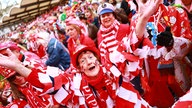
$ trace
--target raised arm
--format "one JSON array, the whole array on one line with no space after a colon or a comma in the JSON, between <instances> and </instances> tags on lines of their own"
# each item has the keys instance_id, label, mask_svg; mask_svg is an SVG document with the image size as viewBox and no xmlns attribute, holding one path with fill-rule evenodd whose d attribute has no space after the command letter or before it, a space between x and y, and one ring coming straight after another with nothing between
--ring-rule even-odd
<instances>
[{"instance_id":1,"label":"raised arm","mask_svg":"<svg viewBox=\"0 0 192 108\"><path fill-rule=\"evenodd\" d=\"M147 1L146 3L142 3L141 0L136 0L138 4L138 13L139 15L138 20L136 26L136 33L138 37L138 38L142 38L146 27L146 25L150 17L153 13L157 11L158 8L160 3L162 3L162 0L147 0Z\"/></svg>"},{"instance_id":2,"label":"raised arm","mask_svg":"<svg viewBox=\"0 0 192 108\"><path fill-rule=\"evenodd\" d=\"M16 71L17 72L22 76L24 77L28 77L31 72L31 70L22 65L22 64L18 59L16 56L17 55L15 55L11 52L12 51L8 49L6 50L7 56L0 54L0 66L3 66Z\"/></svg>"}]
</instances>

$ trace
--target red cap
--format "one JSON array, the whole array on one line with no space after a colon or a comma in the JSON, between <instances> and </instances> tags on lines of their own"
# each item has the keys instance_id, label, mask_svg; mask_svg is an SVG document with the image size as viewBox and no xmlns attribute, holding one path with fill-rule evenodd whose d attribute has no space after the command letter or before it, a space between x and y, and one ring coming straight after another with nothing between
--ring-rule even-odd
<instances>
[{"instance_id":1,"label":"red cap","mask_svg":"<svg viewBox=\"0 0 192 108\"><path fill-rule=\"evenodd\" d=\"M5 78L3 80L8 78L15 74L16 74L16 72L5 67L1 66L0 67L0 74Z\"/></svg>"},{"instance_id":2,"label":"red cap","mask_svg":"<svg viewBox=\"0 0 192 108\"><path fill-rule=\"evenodd\" d=\"M86 51L90 51L94 53L99 57L100 53L99 55L99 50L95 47L90 47L83 45L78 45L75 50L72 57L72 63L75 68L78 68L77 61L78 63L77 59L78 61L78 57L82 52Z\"/></svg>"}]
</instances>

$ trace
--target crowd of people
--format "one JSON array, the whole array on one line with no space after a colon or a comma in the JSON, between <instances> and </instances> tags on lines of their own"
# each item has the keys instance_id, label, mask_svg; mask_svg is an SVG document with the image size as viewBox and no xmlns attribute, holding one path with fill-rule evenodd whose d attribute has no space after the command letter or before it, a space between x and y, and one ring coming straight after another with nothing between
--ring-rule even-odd
<instances>
[{"instance_id":1,"label":"crowd of people","mask_svg":"<svg viewBox=\"0 0 192 108\"><path fill-rule=\"evenodd\" d=\"M5 108L182 108L188 108L192 106L192 41L192 20L191 13L192 1L188 0L93 0L89 1L83 0L74 0L64 6L57 6L27 23L21 23L17 29L2 37L0 42L0 107Z\"/></svg>"}]
</instances>

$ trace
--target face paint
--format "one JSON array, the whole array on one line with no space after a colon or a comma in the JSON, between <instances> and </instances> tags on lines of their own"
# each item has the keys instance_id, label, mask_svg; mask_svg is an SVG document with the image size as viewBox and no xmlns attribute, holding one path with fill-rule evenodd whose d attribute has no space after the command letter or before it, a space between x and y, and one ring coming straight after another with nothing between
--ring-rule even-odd
<instances>
[{"instance_id":1,"label":"face paint","mask_svg":"<svg viewBox=\"0 0 192 108\"><path fill-rule=\"evenodd\" d=\"M88 76L90 77L94 77L97 76L98 72L99 73L100 68L99 63L97 59L93 53L89 51L87 51L82 53L81 53L78 58L79 66L80 66L80 70Z\"/></svg>"}]
</instances>

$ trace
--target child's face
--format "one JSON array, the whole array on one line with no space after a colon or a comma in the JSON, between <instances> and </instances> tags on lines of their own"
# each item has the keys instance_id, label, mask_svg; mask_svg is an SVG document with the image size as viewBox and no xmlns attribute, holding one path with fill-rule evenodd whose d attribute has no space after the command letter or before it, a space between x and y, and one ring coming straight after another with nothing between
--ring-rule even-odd
<instances>
[{"instance_id":1,"label":"child's face","mask_svg":"<svg viewBox=\"0 0 192 108\"><path fill-rule=\"evenodd\" d=\"M85 73L88 77L96 77L99 72L100 69L99 62L95 56L91 51L85 51L87 52L83 52L79 55L78 60L78 61L80 68L80 70Z\"/></svg>"}]
</instances>

